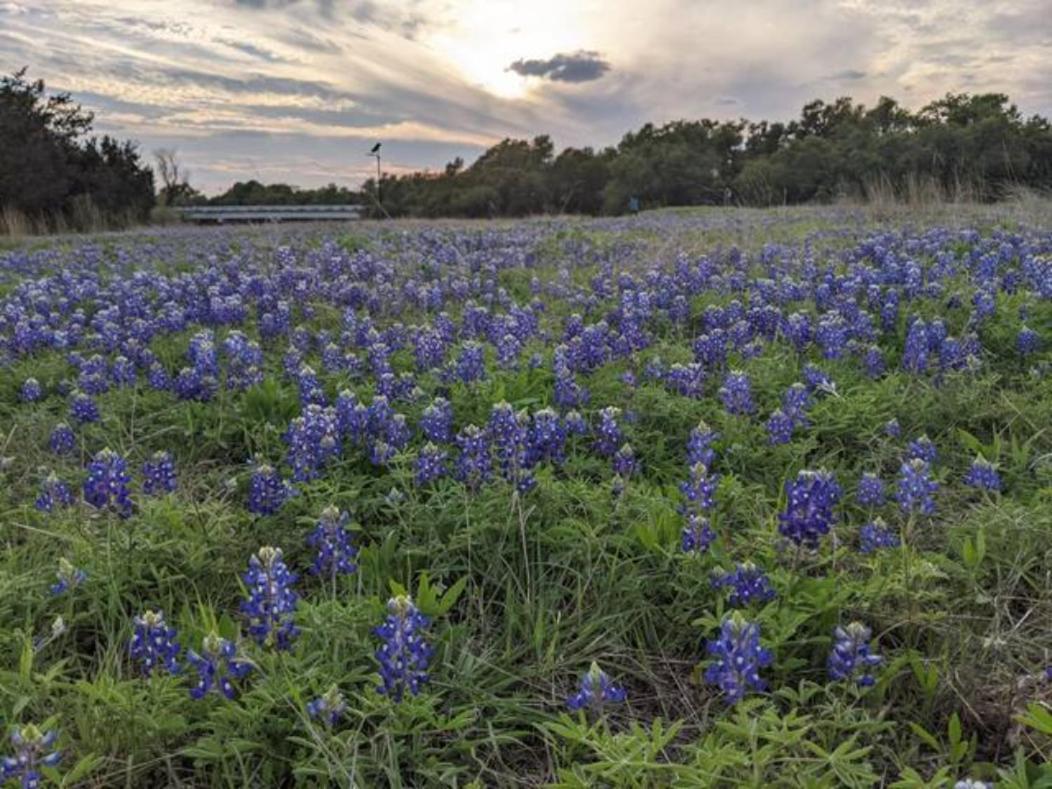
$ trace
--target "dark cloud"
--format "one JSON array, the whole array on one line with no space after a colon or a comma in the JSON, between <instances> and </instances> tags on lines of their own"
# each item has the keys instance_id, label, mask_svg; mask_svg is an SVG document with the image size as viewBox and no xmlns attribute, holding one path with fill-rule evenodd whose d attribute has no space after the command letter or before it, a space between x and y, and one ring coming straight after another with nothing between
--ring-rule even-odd
<instances>
[{"instance_id":1,"label":"dark cloud","mask_svg":"<svg viewBox=\"0 0 1052 789\"><path fill-rule=\"evenodd\" d=\"M846 69L830 75L829 79L836 81L857 81L863 79L867 76L866 72L855 69Z\"/></svg>"},{"instance_id":2,"label":"dark cloud","mask_svg":"<svg viewBox=\"0 0 1052 789\"><path fill-rule=\"evenodd\" d=\"M553 81L577 83L598 80L610 69L610 64L597 52L584 50L573 53L561 53L547 59L519 59L509 65L507 69L523 76L533 76Z\"/></svg>"}]
</instances>

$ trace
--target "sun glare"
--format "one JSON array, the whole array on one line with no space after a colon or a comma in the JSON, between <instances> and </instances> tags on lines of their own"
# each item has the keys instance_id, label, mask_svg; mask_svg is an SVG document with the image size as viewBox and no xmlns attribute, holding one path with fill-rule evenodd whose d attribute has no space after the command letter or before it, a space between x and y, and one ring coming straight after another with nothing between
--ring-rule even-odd
<instances>
[{"instance_id":1,"label":"sun glare","mask_svg":"<svg viewBox=\"0 0 1052 789\"><path fill-rule=\"evenodd\" d=\"M474 0L458 9L456 24L437 35L429 42L470 83L497 97L508 99L525 99L537 83L510 70L508 65L519 59L550 57L557 52L572 51L584 47L582 20L562 2L547 0L531 3L529 18L523 19L521 3Z\"/></svg>"}]
</instances>

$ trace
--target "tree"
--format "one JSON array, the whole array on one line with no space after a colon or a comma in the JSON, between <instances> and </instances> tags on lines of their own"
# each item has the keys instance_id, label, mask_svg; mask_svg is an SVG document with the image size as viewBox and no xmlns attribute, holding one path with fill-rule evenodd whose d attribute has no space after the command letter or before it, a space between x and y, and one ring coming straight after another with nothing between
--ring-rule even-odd
<instances>
[{"instance_id":1,"label":"tree","mask_svg":"<svg viewBox=\"0 0 1052 789\"><path fill-rule=\"evenodd\" d=\"M0 191L0 208L10 208L34 217L49 219L61 215L69 219L86 204L102 212L108 221L146 218L154 200L152 172L140 162L135 144L106 137L100 139L89 137L94 116L74 102L68 93L48 95L43 80L26 80L26 70L22 69L0 80Z\"/></svg>"},{"instance_id":2,"label":"tree","mask_svg":"<svg viewBox=\"0 0 1052 789\"><path fill-rule=\"evenodd\" d=\"M161 205L172 206L188 205L200 202L202 197L199 192L189 185L190 172L183 168L177 157L176 149L157 149L154 153L154 159L158 176L162 185L158 195L158 201Z\"/></svg>"}]
</instances>

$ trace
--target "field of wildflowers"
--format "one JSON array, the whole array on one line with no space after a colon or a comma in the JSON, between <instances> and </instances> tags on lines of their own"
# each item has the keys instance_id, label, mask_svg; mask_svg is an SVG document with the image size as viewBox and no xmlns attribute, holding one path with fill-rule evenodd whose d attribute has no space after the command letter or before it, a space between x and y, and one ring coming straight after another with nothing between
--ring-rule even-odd
<instances>
[{"instance_id":1,"label":"field of wildflowers","mask_svg":"<svg viewBox=\"0 0 1052 789\"><path fill-rule=\"evenodd\" d=\"M13 785L156 786L898 786L1052 786L1052 228L977 211L965 221L878 220L840 208L782 212L668 212L615 220L244 229L186 229L57 241L0 253L0 563L0 717L4 726L3 777Z\"/></svg>"}]
</instances>

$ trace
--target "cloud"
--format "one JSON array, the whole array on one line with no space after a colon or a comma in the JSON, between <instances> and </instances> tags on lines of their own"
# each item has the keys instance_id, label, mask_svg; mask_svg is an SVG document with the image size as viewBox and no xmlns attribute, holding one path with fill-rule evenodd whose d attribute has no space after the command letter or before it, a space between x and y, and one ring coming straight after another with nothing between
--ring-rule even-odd
<instances>
[{"instance_id":1,"label":"cloud","mask_svg":"<svg viewBox=\"0 0 1052 789\"><path fill-rule=\"evenodd\" d=\"M579 83L597 80L610 70L610 64L595 51L582 50L573 53L565 54L557 54L547 59L519 59L509 65L507 69L522 76L532 76L559 82Z\"/></svg>"},{"instance_id":2,"label":"cloud","mask_svg":"<svg viewBox=\"0 0 1052 789\"><path fill-rule=\"evenodd\" d=\"M846 69L830 75L828 79L835 81L856 81L864 79L868 74L864 71L853 69Z\"/></svg>"}]
</instances>

